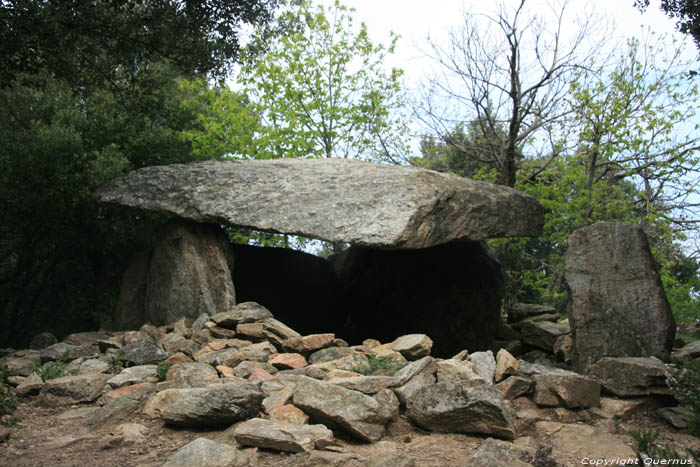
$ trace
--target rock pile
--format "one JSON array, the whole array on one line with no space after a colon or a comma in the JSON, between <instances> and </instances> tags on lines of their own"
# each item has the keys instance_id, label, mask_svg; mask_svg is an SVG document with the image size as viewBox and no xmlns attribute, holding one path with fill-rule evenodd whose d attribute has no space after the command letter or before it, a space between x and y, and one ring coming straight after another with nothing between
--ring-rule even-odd
<instances>
[{"instance_id":1,"label":"rock pile","mask_svg":"<svg viewBox=\"0 0 700 467\"><path fill-rule=\"evenodd\" d=\"M183 318L164 326L143 325L138 331L78 334L39 350L14 351L0 358L0 367L14 369L17 375L10 378L17 394L54 407L69 407L83 403L95 403L99 407L86 419L86 426L96 429L130 421L136 412L162 421L166 427L193 429L226 429L232 435L228 444L201 438L179 449L164 465L254 465L255 448L307 456L290 458L290 465L302 465L312 457L329 461L325 465L399 465L347 459L343 439L352 439L360 443L379 443L396 423L409 423L433 433L459 433L498 438L486 440L473 455L470 465L477 465L480 459L496 459L492 465L531 465L539 447L524 435L545 431L551 435L553 455L599 456L603 446L607 455L621 457L636 454L622 441L595 427L568 423L580 419L611 420L649 405L649 399L617 400L601 396L601 390L614 394L641 396L669 393L660 375L664 364L654 359L606 358L599 361L589 376L516 358L505 350L458 354L446 360L430 356L433 341L425 335L406 335L386 344L371 338L354 347L330 334L302 335L276 319L268 309L249 301L212 316L204 314L195 320ZM57 359L69 375L43 382L30 371L32 365L56 366ZM557 421L540 414L549 409ZM549 336L538 342L549 349Z\"/></svg>"}]
</instances>

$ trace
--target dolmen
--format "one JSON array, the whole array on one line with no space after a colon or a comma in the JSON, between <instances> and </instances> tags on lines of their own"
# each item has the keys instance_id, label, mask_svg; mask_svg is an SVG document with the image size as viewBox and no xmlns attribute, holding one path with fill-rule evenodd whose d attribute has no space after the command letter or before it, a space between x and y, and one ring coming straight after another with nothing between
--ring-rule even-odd
<instances>
[{"instance_id":1,"label":"dolmen","mask_svg":"<svg viewBox=\"0 0 700 467\"><path fill-rule=\"evenodd\" d=\"M174 219L164 229L161 242L151 251L138 254L125 274L115 322L117 328L132 329L147 321L160 326L182 316L195 319L203 313L211 315L226 311L237 302L252 300L279 311L282 320L304 333L335 331L340 337L360 341L369 334L386 341L405 334L425 333L438 343L432 354L449 355L463 349L485 349L499 330L503 283L501 267L483 241L490 238L539 235L544 222L544 210L536 199L510 188L419 168L331 158L203 162L141 168L111 182L94 194L99 202L171 214ZM350 246L327 259L298 251L231 245L221 226L301 236Z\"/></svg>"}]
</instances>

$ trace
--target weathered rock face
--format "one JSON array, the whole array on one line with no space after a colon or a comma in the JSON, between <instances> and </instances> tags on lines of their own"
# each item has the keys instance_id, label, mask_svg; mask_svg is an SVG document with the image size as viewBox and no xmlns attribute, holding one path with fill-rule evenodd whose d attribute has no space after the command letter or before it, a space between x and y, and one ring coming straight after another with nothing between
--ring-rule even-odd
<instances>
[{"instance_id":1,"label":"weathered rock face","mask_svg":"<svg viewBox=\"0 0 700 467\"><path fill-rule=\"evenodd\" d=\"M137 329L143 324L146 315L144 308L145 304L148 267L150 263L151 251L137 253L131 260L129 265L122 278L122 282L116 308L114 326L116 330L128 330Z\"/></svg>"},{"instance_id":2,"label":"weathered rock face","mask_svg":"<svg viewBox=\"0 0 700 467\"><path fill-rule=\"evenodd\" d=\"M99 201L171 213L199 222L222 223L268 231L296 234L338 242L374 247L423 248L458 240L481 240L494 237L538 235L543 224L544 210L535 199L509 188L412 167L393 166L339 159L277 159L273 160L211 162L143 168L114 181L99 190L96 196Z\"/></svg>"},{"instance_id":3,"label":"weathered rock face","mask_svg":"<svg viewBox=\"0 0 700 467\"><path fill-rule=\"evenodd\" d=\"M156 326L172 322L183 316L195 319L202 313L213 314L226 311L235 304L235 295L230 270L233 261L228 240L218 226L175 222L168 225L164 237L154 251L149 266L145 304L146 317Z\"/></svg>"},{"instance_id":4,"label":"weathered rock face","mask_svg":"<svg viewBox=\"0 0 700 467\"><path fill-rule=\"evenodd\" d=\"M402 335L419 333L428 335L434 343L431 355L449 357L464 349L475 350L487 348L498 331L500 320L500 309L503 292L503 281L500 265L486 248L479 242L459 242L419 250L389 251L352 247L332 260L343 288L340 302L345 305L347 320L350 327L335 334L354 341L360 341L369 335L382 341L390 341Z\"/></svg>"},{"instance_id":5,"label":"weathered rock face","mask_svg":"<svg viewBox=\"0 0 700 467\"><path fill-rule=\"evenodd\" d=\"M675 331L675 323L643 230L635 224L606 222L584 227L574 232L569 238L569 246L565 263L565 276L571 295L569 319L575 340L575 359L577 368L587 372L591 365L603 357L642 357L655 356L663 360L668 360Z\"/></svg>"}]
</instances>

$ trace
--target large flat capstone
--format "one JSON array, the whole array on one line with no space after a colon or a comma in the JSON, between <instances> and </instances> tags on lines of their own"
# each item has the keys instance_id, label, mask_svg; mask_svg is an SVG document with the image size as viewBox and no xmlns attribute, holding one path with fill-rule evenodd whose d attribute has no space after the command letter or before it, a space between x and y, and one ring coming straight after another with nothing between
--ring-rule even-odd
<instances>
[{"instance_id":1,"label":"large flat capstone","mask_svg":"<svg viewBox=\"0 0 700 467\"><path fill-rule=\"evenodd\" d=\"M346 242L361 246L399 248L424 248L457 240L477 241L497 237L539 235L544 221L544 209L535 199L510 188L413 167L395 166L341 159L275 159L270 160L205 162L141 168L111 182L96 193L98 201L170 213L199 222L221 223L267 231L301 235L336 242Z\"/></svg>"}]
</instances>

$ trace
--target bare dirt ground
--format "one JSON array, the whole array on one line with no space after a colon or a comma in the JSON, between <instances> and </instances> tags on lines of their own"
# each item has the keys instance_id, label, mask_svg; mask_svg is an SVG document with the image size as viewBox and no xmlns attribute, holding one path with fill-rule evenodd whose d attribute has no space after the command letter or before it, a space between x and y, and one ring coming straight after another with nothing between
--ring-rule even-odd
<instances>
[{"instance_id":1,"label":"bare dirt ground","mask_svg":"<svg viewBox=\"0 0 700 467\"><path fill-rule=\"evenodd\" d=\"M35 400L24 400L19 404L9 439L0 444L0 466L7 467L34 466L61 467L160 466L179 448L198 437L202 437L222 442L234 443L230 430L178 430L165 427L162 421L150 419L138 413L124 425L111 425L95 430L85 429L85 422L95 404L55 408L40 407ZM358 455L358 465L366 465L360 461L386 455L413 459L417 467L462 465L484 438L455 434L437 434L425 432L411 425L405 418L401 417L389 426L388 433L380 442L373 444L360 444L339 434L340 451ZM597 425L609 431L635 448L637 443L626 433L633 429L660 429L659 441L681 450L689 448L700 449L700 439L672 429L651 415L643 414L617 424L607 419ZM259 449L259 467L289 466L292 455ZM529 436L524 445L533 449L549 440L547 435L523 428L519 434ZM558 456L557 460L561 466L582 465L582 459ZM557 416L550 412L555 422Z\"/></svg>"}]
</instances>

